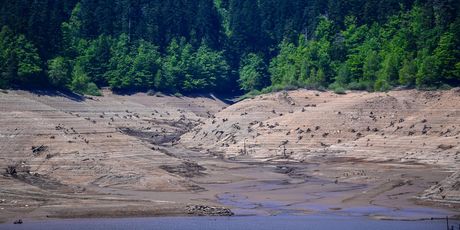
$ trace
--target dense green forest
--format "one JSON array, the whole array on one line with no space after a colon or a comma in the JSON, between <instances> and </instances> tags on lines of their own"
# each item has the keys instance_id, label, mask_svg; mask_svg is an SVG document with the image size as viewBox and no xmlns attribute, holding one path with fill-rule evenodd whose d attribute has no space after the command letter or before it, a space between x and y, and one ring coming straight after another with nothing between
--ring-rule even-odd
<instances>
[{"instance_id":1,"label":"dense green forest","mask_svg":"<svg viewBox=\"0 0 460 230\"><path fill-rule=\"evenodd\" d=\"M332 89L339 92L349 89L384 91L399 86L419 88L433 88L460 86L460 1L454 0L212 0L0 0L0 88L54 88L69 89L78 93L97 94L100 87L109 87L116 91L138 91L151 90L172 93L220 92L225 93L256 92L299 87L323 89Z\"/></svg>"}]
</instances>

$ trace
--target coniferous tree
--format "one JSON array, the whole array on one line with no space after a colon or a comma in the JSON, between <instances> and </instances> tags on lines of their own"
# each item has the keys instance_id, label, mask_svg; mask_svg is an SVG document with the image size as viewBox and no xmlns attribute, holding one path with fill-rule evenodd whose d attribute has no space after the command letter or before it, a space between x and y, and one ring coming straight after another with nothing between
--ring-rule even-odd
<instances>
[{"instance_id":1,"label":"coniferous tree","mask_svg":"<svg viewBox=\"0 0 460 230\"><path fill-rule=\"evenodd\" d=\"M4 86L13 85L22 85L34 80L33 78L38 76L41 72L41 60L36 49L32 43L26 39L24 35L15 36L11 30L5 25L0 32L0 63L0 72L1 76L0 84Z\"/></svg>"},{"instance_id":2,"label":"coniferous tree","mask_svg":"<svg viewBox=\"0 0 460 230\"><path fill-rule=\"evenodd\" d=\"M116 90L142 90L149 88L173 92L221 91L238 92L241 88L239 79L259 79L261 75L251 71L258 66L271 66L263 78L272 80L263 84L274 88L311 86L319 87L387 90L398 85L421 87L437 87L446 84L453 86L460 84L460 4L452 0L328 0L259 0L152 0L148 1L136 0L15 0L0 3L0 27L6 26L11 29L2 31L0 45L0 87L36 86L47 75L50 85L77 89L76 85L97 91L97 87L109 86ZM241 65L243 60L248 58L252 52L260 58L249 58L252 62ZM260 89L252 86L242 90Z\"/></svg>"},{"instance_id":3,"label":"coniferous tree","mask_svg":"<svg viewBox=\"0 0 460 230\"><path fill-rule=\"evenodd\" d=\"M267 68L262 57L259 55L251 53L242 59L240 66L239 73L240 78L239 81L240 85L243 90L248 91L260 90L268 85Z\"/></svg>"},{"instance_id":4,"label":"coniferous tree","mask_svg":"<svg viewBox=\"0 0 460 230\"><path fill-rule=\"evenodd\" d=\"M60 56L55 58L48 61L48 76L51 84L56 87L66 87L69 83L71 79L71 68L70 64L64 57Z\"/></svg>"}]
</instances>

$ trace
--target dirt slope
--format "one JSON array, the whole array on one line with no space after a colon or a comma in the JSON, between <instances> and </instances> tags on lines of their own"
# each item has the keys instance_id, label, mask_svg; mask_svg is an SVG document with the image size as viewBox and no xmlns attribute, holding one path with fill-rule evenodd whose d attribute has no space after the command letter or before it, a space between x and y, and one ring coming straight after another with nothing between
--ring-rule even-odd
<instances>
[{"instance_id":1,"label":"dirt slope","mask_svg":"<svg viewBox=\"0 0 460 230\"><path fill-rule=\"evenodd\" d=\"M355 207L379 206L386 210L382 215L400 216L399 210L414 207L414 200L448 205L450 212L438 212L440 216L457 214L460 201L460 139L460 89L439 92L397 91L386 93L351 92L345 95L302 90L269 94L242 101L231 106L214 97L192 97L150 96L146 94L116 95L104 90L104 96L83 98L78 96L52 92L0 91L0 222L17 218L129 216L228 214L228 210L219 207L224 206L257 214L297 213L301 214L324 211L322 207L334 212ZM363 211L363 215L375 214L375 208L368 208ZM423 217L431 215L431 211L415 215Z\"/></svg>"},{"instance_id":2,"label":"dirt slope","mask_svg":"<svg viewBox=\"0 0 460 230\"><path fill-rule=\"evenodd\" d=\"M57 198L68 199L64 202L72 206L72 200L69 194L75 194L75 199L79 199L78 194L83 195L81 199L92 200L106 199L106 196L87 197L88 194L104 194L102 188L153 191L161 192L168 191L189 191L199 187L177 175L166 172L160 166L181 163L177 158L168 156L154 147L156 144L171 143L181 134L198 124L210 114L219 111L226 104L212 98L179 98L168 96L149 96L145 94L138 94L130 96L119 96L104 91L105 97L81 98L76 95L52 94L48 92L37 94L21 91L5 91L0 94L0 166L1 170L0 183L0 199L6 199L7 207L18 207L17 203L27 199L27 207L38 206L48 203L60 203ZM4 172L9 167L14 167L16 172Z\"/></svg>"},{"instance_id":3,"label":"dirt slope","mask_svg":"<svg viewBox=\"0 0 460 230\"><path fill-rule=\"evenodd\" d=\"M181 137L181 143L190 148L201 148L205 151L218 152L228 157L241 157L246 156L268 160L284 158L307 162L316 158L331 158L335 157L361 159L366 161L389 162L411 162L437 165L451 172L460 171L460 88L447 91L438 92L402 91L394 91L387 93L374 93L356 92L340 95L329 92L318 92L302 90L269 94L242 101L218 113L211 119ZM429 198L460 202L459 177L456 173L437 186L446 188L426 194Z\"/></svg>"}]
</instances>

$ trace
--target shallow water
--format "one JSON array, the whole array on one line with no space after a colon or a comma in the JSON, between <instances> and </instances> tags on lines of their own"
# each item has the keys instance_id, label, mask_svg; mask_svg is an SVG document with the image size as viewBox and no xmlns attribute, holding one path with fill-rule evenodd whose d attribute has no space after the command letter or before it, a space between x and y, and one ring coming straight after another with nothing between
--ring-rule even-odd
<instances>
[{"instance_id":1,"label":"shallow water","mask_svg":"<svg viewBox=\"0 0 460 230\"><path fill-rule=\"evenodd\" d=\"M236 229L265 230L295 229L310 230L324 229L331 230L352 230L361 229L384 230L388 229L397 230L441 230L446 229L446 220L409 221L390 221L374 220L363 217L349 217L322 215L308 216L291 216L248 216L244 217L240 216L234 217L177 217L143 218L109 219L88 219L66 220L32 221L25 220L23 225L4 224L0 224L0 229L24 229L47 230L76 229L95 230L118 229L134 229L138 230L147 229L176 230L183 229L194 230L211 229L219 230ZM456 230L459 228L460 221L450 221Z\"/></svg>"}]
</instances>

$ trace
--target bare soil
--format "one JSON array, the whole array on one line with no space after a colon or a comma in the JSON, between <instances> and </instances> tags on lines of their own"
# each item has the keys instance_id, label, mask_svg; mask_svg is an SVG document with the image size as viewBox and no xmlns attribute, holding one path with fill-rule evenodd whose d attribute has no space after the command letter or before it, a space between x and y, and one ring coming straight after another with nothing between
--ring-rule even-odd
<instances>
[{"instance_id":1,"label":"bare soil","mask_svg":"<svg viewBox=\"0 0 460 230\"><path fill-rule=\"evenodd\" d=\"M345 95L303 90L262 95L230 105L213 96L192 97L152 96L143 93L120 96L104 90L104 97L83 98L52 92L3 91L0 95L0 222L23 218L68 218L146 216L259 214L274 215L281 213L354 212L375 217L398 215L409 218L422 218L440 215L460 215L460 89L446 91L426 92L413 90L384 93L349 92Z\"/></svg>"}]
</instances>

